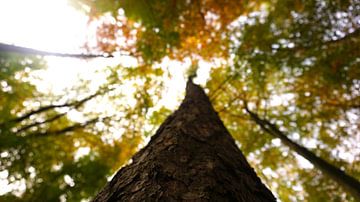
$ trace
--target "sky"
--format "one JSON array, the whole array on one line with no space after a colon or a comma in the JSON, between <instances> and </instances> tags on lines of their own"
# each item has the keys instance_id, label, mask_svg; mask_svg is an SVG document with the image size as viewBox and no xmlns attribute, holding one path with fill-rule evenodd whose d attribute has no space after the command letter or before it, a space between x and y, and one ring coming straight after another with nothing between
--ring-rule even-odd
<instances>
[{"instance_id":1,"label":"sky","mask_svg":"<svg viewBox=\"0 0 360 202\"><path fill-rule=\"evenodd\" d=\"M95 31L93 28L89 28L87 16L83 13L70 6L67 0L0 0L0 42L10 44L47 51L63 53L82 53L81 48L87 39L92 36ZM60 94L62 90L77 81L79 75L84 78L91 78L99 83L93 83L95 89L104 80L94 73L97 69L118 64L119 62L125 66L129 66L137 64L135 59L128 56L121 56L113 58L100 58L88 60L48 56L44 58L48 64L48 70L39 72L35 75L42 80L37 81L38 90L45 93L50 91L55 94ZM165 59L161 65L164 69L170 66L175 68L170 68L173 79L166 81L166 86L169 87L162 103L167 107L173 109L178 103L173 97L178 97L183 93L185 82L183 77L185 70L182 65L188 66L187 62L183 63L176 62ZM200 72L202 76L198 79L198 83L205 84L208 74L209 68L207 63L204 62L200 64Z\"/></svg>"},{"instance_id":2,"label":"sky","mask_svg":"<svg viewBox=\"0 0 360 202\"><path fill-rule=\"evenodd\" d=\"M69 6L66 0L0 0L0 25L1 29L0 36L0 41L4 43L9 43L48 51L65 52L76 52L83 43L86 38L87 30L87 17L82 13Z\"/></svg>"},{"instance_id":3,"label":"sky","mask_svg":"<svg viewBox=\"0 0 360 202\"><path fill-rule=\"evenodd\" d=\"M87 17L82 13L69 6L66 0L0 0L0 25L1 29L0 36L0 42L10 44L47 51L66 53L77 53L81 52L80 47L84 44L87 32ZM39 87L44 88L45 86L54 88L55 92L59 91L76 80L78 74L82 73L85 69L86 61L81 61L77 59L67 58L45 57L49 67L46 72L42 72L41 77L44 81ZM48 90L50 89L39 89L42 90ZM45 83L48 85L42 85Z\"/></svg>"}]
</instances>

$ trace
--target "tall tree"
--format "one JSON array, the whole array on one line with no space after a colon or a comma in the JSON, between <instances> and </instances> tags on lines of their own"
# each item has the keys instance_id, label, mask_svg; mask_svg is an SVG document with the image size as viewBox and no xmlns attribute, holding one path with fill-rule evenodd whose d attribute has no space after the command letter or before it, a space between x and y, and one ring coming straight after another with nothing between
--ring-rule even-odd
<instances>
[{"instance_id":1,"label":"tall tree","mask_svg":"<svg viewBox=\"0 0 360 202\"><path fill-rule=\"evenodd\" d=\"M220 113L221 118L239 143L242 150L246 156L256 156L256 162L261 162L260 166L256 167L258 172L265 171L262 177L270 181L266 182L271 186L271 183L278 182L272 186L284 201L293 200L292 196L298 196L294 187L303 187L299 191L305 190L305 199L311 201L333 200L346 201L356 200L358 190L356 180L360 179L357 171L359 163L356 156L356 142L357 132L349 131L347 127L356 128L358 122L350 123L343 121L347 114L356 113L357 109L352 109L356 104L349 106L351 102L342 100L343 93L335 102L336 106L330 105L329 100L333 97L330 93L336 91L333 87L320 90L314 90L317 83L311 83L310 76L308 82L304 85L312 85L312 95L303 96L304 92L299 85L299 91L286 89L282 91L281 77L274 73L268 74L264 86L264 90L259 92L253 89L259 88L257 82L251 83L252 75L240 70L233 80L227 79L227 84L221 85L226 78L222 78L227 71L218 67L212 75L215 81L209 82L210 91L216 108ZM340 174L334 177L349 184L344 187L334 181L325 172L317 171L318 167L314 165L314 170L311 165L305 165L294 149L282 146L280 140L268 135L253 121L244 108L243 99L250 100L249 106L256 110L260 117L276 124L280 130L290 138L310 149L315 155L341 169ZM351 149L344 152L355 150L354 161L350 156L349 160L341 158L334 152L339 148L345 148L344 141L348 144L355 144ZM315 95L329 93L329 96L320 99ZM341 174L344 170L349 176L341 179ZM336 127L339 123L346 124L341 127ZM312 100L317 103L310 104L308 100ZM288 87L292 88L292 84L288 83ZM297 200L304 200L300 196ZM287 174L283 173L286 167ZM283 176L287 176L285 182ZM276 86L275 90L270 88ZM345 188L350 185L350 189ZM348 196L344 195L348 191ZM344 180L348 178L353 180ZM289 76L285 78L293 78Z\"/></svg>"},{"instance_id":2,"label":"tall tree","mask_svg":"<svg viewBox=\"0 0 360 202\"><path fill-rule=\"evenodd\" d=\"M99 194L95 197L94 201L143 201L147 200L158 201L190 200L205 201L275 201L274 197L261 181L250 166L213 108L209 99L200 86L196 85L189 78L186 88L186 95L178 110L168 117L160 127L147 146L135 155L131 164L121 169Z\"/></svg>"},{"instance_id":3,"label":"tall tree","mask_svg":"<svg viewBox=\"0 0 360 202\"><path fill-rule=\"evenodd\" d=\"M120 52L136 57L138 65L128 68L121 65L107 68L105 73L116 90L79 105L75 104L95 92L86 91L87 87L51 99L51 93L45 96L31 95L38 86L24 85L21 75L28 71L20 71L12 76L7 60L0 59L0 121L7 128L1 128L0 135L1 177L5 176L11 185L20 182L26 182L26 191L18 199L24 201L54 201L62 199L78 201L91 198L102 183L129 158L143 138L154 133L147 129L157 127L171 110L156 106L164 93L157 91L166 64L175 60L193 63L204 62L212 68L207 85L211 102L251 165L255 166L258 175L282 201L354 201L351 195L316 169L303 166L296 153L281 145L280 141L264 133L247 115L237 95L246 93L249 104L255 107L259 116L277 125L288 137L313 151L316 155L340 168L355 178L360 179L360 161L358 141L360 137L360 107L359 29L359 0L330 1L326 0L279 0L241 1L191 0L187 1L165 0L118 1L114 0L76 0L80 7L88 12L97 27L97 49L111 55ZM97 101L101 107L117 106L110 110L116 118L103 120L96 117L109 117L107 110L100 113L88 110ZM77 151L85 148L91 148L89 154L77 159ZM49 54L41 51L20 49L20 53ZM57 105L66 105L30 115L38 110ZM73 119L74 112L85 116L83 121ZM20 62L32 68L26 60ZM169 65L170 72L176 69Z\"/></svg>"},{"instance_id":4,"label":"tall tree","mask_svg":"<svg viewBox=\"0 0 360 202\"><path fill-rule=\"evenodd\" d=\"M323 159L317 156L312 152L306 148L298 144L287 137L283 132L279 130L277 126L267 120L260 118L257 114L253 112L245 104L245 109L251 117L262 129L275 138L279 138L282 142L304 158L310 161L313 165L331 178L339 184L346 190L353 195L356 200L360 200L360 182L351 176L347 175L346 173L335 166L329 163Z\"/></svg>"}]
</instances>

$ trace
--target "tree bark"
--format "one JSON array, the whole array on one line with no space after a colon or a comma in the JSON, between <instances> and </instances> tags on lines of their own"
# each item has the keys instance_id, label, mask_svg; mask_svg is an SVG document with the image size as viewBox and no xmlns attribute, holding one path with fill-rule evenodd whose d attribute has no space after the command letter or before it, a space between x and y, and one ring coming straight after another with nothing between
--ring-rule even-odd
<instances>
[{"instance_id":1,"label":"tree bark","mask_svg":"<svg viewBox=\"0 0 360 202\"><path fill-rule=\"evenodd\" d=\"M273 195L262 182L250 166L213 108L207 96L201 88L189 79L186 89L186 95L178 110L168 117L160 127L147 146L134 155L131 164L122 168L94 199L95 202L114 201L240 201L244 202L271 201L276 201Z\"/></svg>"},{"instance_id":2,"label":"tree bark","mask_svg":"<svg viewBox=\"0 0 360 202\"><path fill-rule=\"evenodd\" d=\"M289 139L283 132L278 129L276 125L273 124L266 120L262 119L255 113L249 110L245 104L245 109L249 114L254 121L266 132L273 136L273 137L278 138L286 145L296 152L296 153L300 155L309 161L317 168L325 174L335 181L346 190L358 201L360 201L360 182L335 166L329 163L323 159L317 156L312 152L306 148Z\"/></svg>"}]
</instances>

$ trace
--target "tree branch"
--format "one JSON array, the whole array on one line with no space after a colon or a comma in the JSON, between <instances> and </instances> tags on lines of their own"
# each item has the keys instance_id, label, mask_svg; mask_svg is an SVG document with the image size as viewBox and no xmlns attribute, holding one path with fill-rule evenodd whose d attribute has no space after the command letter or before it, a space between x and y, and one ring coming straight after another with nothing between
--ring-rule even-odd
<instances>
[{"instance_id":1,"label":"tree branch","mask_svg":"<svg viewBox=\"0 0 360 202\"><path fill-rule=\"evenodd\" d=\"M214 91L213 90L211 94L209 94L209 97L211 101L214 101L218 95L218 93L217 95L218 91L222 90L222 89L226 84L230 82L238 76L238 73L233 74L235 75L230 75L222 81Z\"/></svg>"},{"instance_id":2,"label":"tree branch","mask_svg":"<svg viewBox=\"0 0 360 202\"><path fill-rule=\"evenodd\" d=\"M51 109L58 108L69 107L74 106L75 109L79 107L86 102L99 95L110 91L114 89L109 89L104 91L101 91L101 90L81 100L67 103L56 105L51 105L40 107L39 109L31 111L25 114L24 115L11 120L8 122L13 122L18 123L30 117L31 115L38 114Z\"/></svg>"},{"instance_id":3,"label":"tree branch","mask_svg":"<svg viewBox=\"0 0 360 202\"><path fill-rule=\"evenodd\" d=\"M113 57L113 55L109 55L85 54L77 54L63 53L53 52L43 51L35 49L23 47L19 46L0 43L0 52L5 52L18 53L28 55L35 55L48 56L67 57L80 58L85 59L102 57L105 58L109 58Z\"/></svg>"},{"instance_id":4,"label":"tree branch","mask_svg":"<svg viewBox=\"0 0 360 202\"><path fill-rule=\"evenodd\" d=\"M296 44L294 48L281 48L276 51L278 52L283 51L287 51L300 52L314 48L320 48L324 46L329 47L336 46L337 44L344 43L350 43L357 39L359 39L360 35L360 29L358 29L353 32L348 34L343 37L336 40L324 41L317 41L317 44L305 45Z\"/></svg>"},{"instance_id":5,"label":"tree branch","mask_svg":"<svg viewBox=\"0 0 360 202\"><path fill-rule=\"evenodd\" d=\"M35 114L39 114L40 113L51 109L58 108L69 107L73 105L73 103L67 103L63 104L55 105L50 105L42 107L39 108L39 109L32 111L29 112L25 114L24 115L14 119L13 119L8 122L13 122L18 123L26 119Z\"/></svg>"},{"instance_id":6,"label":"tree branch","mask_svg":"<svg viewBox=\"0 0 360 202\"><path fill-rule=\"evenodd\" d=\"M28 125L25 126L16 131L16 133L18 133L29 129L36 126L47 123L54 121L66 115L67 113L68 112L64 113L58 114L54 116L43 121L37 121Z\"/></svg>"},{"instance_id":7,"label":"tree branch","mask_svg":"<svg viewBox=\"0 0 360 202\"><path fill-rule=\"evenodd\" d=\"M28 135L26 136L30 138L35 137L43 137L53 135L59 135L63 134L67 132L73 131L77 129L85 128L87 126L95 123L101 119L99 118L94 118L90 120L82 123L77 123L59 130L51 131L40 132L34 133Z\"/></svg>"}]
</instances>

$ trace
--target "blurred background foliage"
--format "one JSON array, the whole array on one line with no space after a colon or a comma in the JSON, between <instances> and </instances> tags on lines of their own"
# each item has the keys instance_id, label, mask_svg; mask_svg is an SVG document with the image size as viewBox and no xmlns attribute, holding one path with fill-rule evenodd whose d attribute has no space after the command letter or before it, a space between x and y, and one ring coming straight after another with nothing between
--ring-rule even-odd
<instances>
[{"instance_id":1,"label":"blurred background foliage","mask_svg":"<svg viewBox=\"0 0 360 202\"><path fill-rule=\"evenodd\" d=\"M1 201L88 201L120 167L128 162L132 155L147 142L156 129L175 107L169 107L162 99L169 91L169 81L175 77L174 68L181 68L168 61L176 61L182 64L182 68L197 72L199 79L208 70L209 75L203 84L214 106L241 149L264 182L281 201L355 201L345 190L275 138L263 131L251 118L244 108L244 102L261 117L277 125L288 137L359 180L360 176L360 65L360 0L289 0L263 1L244 0L240 1L190 0L186 1L162 0L117 1L113 0L71 0L72 5L89 15L89 24L97 23L97 44L86 44L87 49L113 55L120 53L136 59L136 65L126 66L120 64L99 69L96 74L104 75L105 81L92 87L93 79L81 79L59 94L41 91L37 84L37 72L46 70L47 63L40 57L1 53L0 58L0 180L7 182L10 191L0 197ZM180 97L174 97L172 102L179 103ZM205 71L203 63L210 67Z\"/></svg>"}]
</instances>

